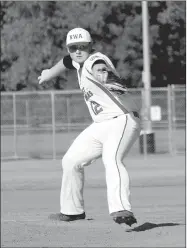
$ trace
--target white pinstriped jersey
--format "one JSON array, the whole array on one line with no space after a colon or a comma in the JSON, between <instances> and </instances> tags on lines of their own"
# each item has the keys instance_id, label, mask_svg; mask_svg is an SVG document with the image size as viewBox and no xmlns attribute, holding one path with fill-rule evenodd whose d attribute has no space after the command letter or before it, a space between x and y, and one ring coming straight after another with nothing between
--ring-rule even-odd
<instances>
[{"instance_id":1,"label":"white pinstriped jersey","mask_svg":"<svg viewBox=\"0 0 187 248\"><path fill-rule=\"evenodd\" d=\"M115 68L109 58L100 52L96 52L88 57L88 58L84 63L83 67L81 69L79 64L74 61L72 61L73 66L77 69L77 71L80 88L83 92L85 101L87 105L92 118L94 122L101 122L132 111L139 111L139 104L134 101L127 91L123 86L119 84L120 78ZM110 70L112 75L112 79L108 83L104 84L100 83L92 74L92 65L98 60L104 60Z\"/></svg>"}]
</instances>

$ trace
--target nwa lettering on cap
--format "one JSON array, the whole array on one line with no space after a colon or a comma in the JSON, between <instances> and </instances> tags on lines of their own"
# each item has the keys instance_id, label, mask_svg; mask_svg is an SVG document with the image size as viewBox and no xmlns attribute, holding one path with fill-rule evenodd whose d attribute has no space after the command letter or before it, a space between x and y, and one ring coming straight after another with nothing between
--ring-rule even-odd
<instances>
[{"instance_id":1,"label":"nwa lettering on cap","mask_svg":"<svg viewBox=\"0 0 187 248\"><path fill-rule=\"evenodd\" d=\"M85 42L91 42L92 40L90 35L88 31L84 29L80 28L77 28L70 30L67 35L66 41L66 45L70 45L74 43Z\"/></svg>"},{"instance_id":2,"label":"nwa lettering on cap","mask_svg":"<svg viewBox=\"0 0 187 248\"><path fill-rule=\"evenodd\" d=\"M74 34L70 35L70 40L73 40L76 39L74 40L78 39L82 39L83 37L81 33L77 34Z\"/></svg>"}]
</instances>

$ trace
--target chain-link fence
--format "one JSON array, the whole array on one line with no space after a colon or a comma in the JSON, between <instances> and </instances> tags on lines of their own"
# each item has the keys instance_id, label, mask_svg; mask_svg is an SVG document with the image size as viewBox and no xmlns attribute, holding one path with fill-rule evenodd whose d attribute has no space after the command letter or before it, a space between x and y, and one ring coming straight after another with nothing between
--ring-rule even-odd
<instances>
[{"instance_id":1,"label":"chain-link fence","mask_svg":"<svg viewBox=\"0 0 187 248\"><path fill-rule=\"evenodd\" d=\"M86 127L91 123L91 118L81 92L75 91L57 91L31 92L1 93L1 158L54 158L62 157L76 136ZM168 86L168 88L155 88L151 89L151 96L152 104L150 110L150 120L146 118L144 110L144 89L131 89L132 96L142 100L142 110L141 114L142 126L142 132L139 140L131 149L130 154L145 154L143 155L153 154L168 153L173 154L181 152L185 153L185 132L186 122L185 117L186 89L183 87ZM151 121L151 133L146 133L145 127L146 121Z\"/></svg>"}]
</instances>

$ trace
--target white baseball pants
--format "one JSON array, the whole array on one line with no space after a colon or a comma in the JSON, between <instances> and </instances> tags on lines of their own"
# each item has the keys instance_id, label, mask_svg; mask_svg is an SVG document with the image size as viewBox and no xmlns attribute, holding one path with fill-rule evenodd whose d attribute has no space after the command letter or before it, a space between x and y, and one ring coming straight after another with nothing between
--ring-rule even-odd
<instances>
[{"instance_id":1,"label":"white baseball pants","mask_svg":"<svg viewBox=\"0 0 187 248\"><path fill-rule=\"evenodd\" d=\"M61 207L60 212L67 215L74 215L83 213L85 211L84 206L83 194L84 180L84 166L87 165L97 158L101 156L105 167L106 174L107 194L109 213L123 210L127 210L131 211L131 205L129 201L129 197L130 193L129 188L129 178L128 173L123 163L123 159L127 154L133 144L139 136L140 132L140 119L132 115L134 114L126 114L110 120L104 121L100 123L93 123L78 136L62 159L62 167L63 171L61 191L60 202Z\"/></svg>"}]
</instances>

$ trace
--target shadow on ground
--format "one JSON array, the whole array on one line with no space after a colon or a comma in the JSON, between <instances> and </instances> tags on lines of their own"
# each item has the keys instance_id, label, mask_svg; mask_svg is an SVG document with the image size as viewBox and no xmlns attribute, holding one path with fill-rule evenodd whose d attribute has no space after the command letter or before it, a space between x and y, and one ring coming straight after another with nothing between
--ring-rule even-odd
<instances>
[{"instance_id":1,"label":"shadow on ground","mask_svg":"<svg viewBox=\"0 0 187 248\"><path fill-rule=\"evenodd\" d=\"M145 222L145 223L132 229L128 229L127 232L139 232L148 230L159 227L172 226L182 225L178 223L164 223L156 224L148 222Z\"/></svg>"}]
</instances>

